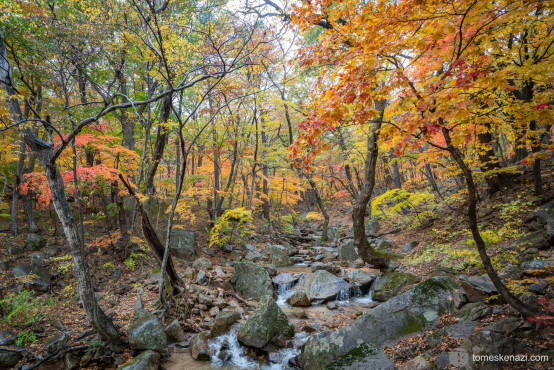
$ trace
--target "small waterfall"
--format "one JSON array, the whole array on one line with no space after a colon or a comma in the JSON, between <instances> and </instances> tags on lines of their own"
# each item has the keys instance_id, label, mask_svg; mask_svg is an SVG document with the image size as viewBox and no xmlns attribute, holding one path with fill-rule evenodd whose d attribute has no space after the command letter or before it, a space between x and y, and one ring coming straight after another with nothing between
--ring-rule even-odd
<instances>
[{"instance_id":1,"label":"small waterfall","mask_svg":"<svg viewBox=\"0 0 554 370\"><path fill-rule=\"evenodd\" d=\"M243 349L238 341L238 326L234 326L227 334L217 337L210 342L209 346L212 351L211 364L212 368L220 368L224 366L230 366L235 369L258 369L259 365L257 362L247 357Z\"/></svg>"},{"instance_id":2,"label":"small waterfall","mask_svg":"<svg viewBox=\"0 0 554 370\"><path fill-rule=\"evenodd\" d=\"M294 282L290 282L282 284L278 284L277 287L277 298L276 302L279 306L286 305L286 301L294 292L292 289L293 285L297 282L292 281Z\"/></svg>"},{"instance_id":3,"label":"small waterfall","mask_svg":"<svg viewBox=\"0 0 554 370\"><path fill-rule=\"evenodd\" d=\"M363 304L367 304L374 303L372 297L374 285L376 284L380 277L380 275L375 278L375 279L372 283L369 290L367 294L359 297L355 300L356 303Z\"/></svg>"},{"instance_id":4,"label":"small waterfall","mask_svg":"<svg viewBox=\"0 0 554 370\"><path fill-rule=\"evenodd\" d=\"M352 298L354 298L362 296L362 292L360 288L358 287L350 287L352 288L345 289L339 292L336 297L336 301L347 302Z\"/></svg>"},{"instance_id":5,"label":"small waterfall","mask_svg":"<svg viewBox=\"0 0 554 370\"><path fill-rule=\"evenodd\" d=\"M301 332L296 334L292 340L293 342L293 347L289 348L282 349L276 352L270 354L270 363L266 365L262 365L262 370L282 370L291 368L289 362L300 354L302 345L306 342L309 336L306 332Z\"/></svg>"}]
</instances>

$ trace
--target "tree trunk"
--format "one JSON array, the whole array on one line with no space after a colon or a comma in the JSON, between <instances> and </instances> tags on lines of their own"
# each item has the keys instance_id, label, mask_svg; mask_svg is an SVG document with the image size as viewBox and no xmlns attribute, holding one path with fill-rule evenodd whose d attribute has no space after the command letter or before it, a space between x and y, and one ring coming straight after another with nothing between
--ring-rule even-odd
<instances>
[{"instance_id":1,"label":"tree trunk","mask_svg":"<svg viewBox=\"0 0 554 370\"><path fill-rule=\"evenodd\" d=\"M482 172L486 173L490 171L500 170L501 168L500 164L493 150L493 139L492 134L490 131L490 124L486 124L486 131L477 135L479 141L483 148L478 151L480 167ZM509 178L504 173L493 173L485 175L485 180L488 186L488 190L491 194L501 190L501 188L507 186L509 182Z\"/></svg>"},{"instance_id":2,"label":"tree trunk","mask_svg":"<svg viewBox=\"0 0 554 370\"><path fill-rule=\"evenodd\" d=\"M491 260L486 251L486 245L479 232L477 216L477 191L473 179L471 171L464 161L463 157L459 150L452 145L449 130L443 126L442 131L444 137L447 145L447 149L455 160L462 172L466 181L468 192L468 209L469 227L476 245L485 270L496 288L504 300L519 312L526 316L536 317L538 313L536 310L526 305L510 292L504 284L494 269Z\"/></svg>"}]
</instances>

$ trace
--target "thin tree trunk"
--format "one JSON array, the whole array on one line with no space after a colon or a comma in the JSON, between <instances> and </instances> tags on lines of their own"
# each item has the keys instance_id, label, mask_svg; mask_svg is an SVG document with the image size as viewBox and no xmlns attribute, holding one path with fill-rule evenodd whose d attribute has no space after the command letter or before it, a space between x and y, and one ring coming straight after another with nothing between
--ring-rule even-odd
<instances>
[{"instance_id":1,"label":"thin tree trunk","mask_svg":"<svg viewBox=\"0 0 554 370\"><path fill-rule=\"evenodd\" d=\"M503 283L494 269L491 260L486 251L486 245L479 232L477 216L477 191L473 179L472 172L466 164L461 153L457 148L453 146L448 129L443 126L442 131L444 137L447 145L447 149L455 160L462 172L466 181L468 192L468 210L469 226L478 251L484 267L488 275L496 288L504 300L519 312L526 316L536 317L538 313L536 310L526 305L513 295Z\"/></svg>"}]
</instances>

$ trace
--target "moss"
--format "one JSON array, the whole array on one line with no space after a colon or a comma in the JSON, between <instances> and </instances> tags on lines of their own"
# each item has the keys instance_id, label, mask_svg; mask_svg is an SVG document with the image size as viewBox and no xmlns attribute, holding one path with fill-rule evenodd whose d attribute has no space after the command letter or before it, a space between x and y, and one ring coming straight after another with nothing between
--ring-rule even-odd
<instances>
[{"instance_id":1,"label":"moss","mask_svg":"<svg viewBox=\"0 0 554 370\"><path fill-rule=\"evenodd\" d=\"M416 318L417 317L409 316L407 319L406 325L399 330L398 333L400 335L406 335L421 331L423 330L424 326L422 323L425 323L426 321L422 314Z\"/></svg>"},{"instance_id":2,"label":"moss","mask_svg":"<svg viewBox=\"0 0 554 370\"><path fill-rule=\"evenodd\" d=\"M357 361L364 358L377 355L377 350L369 347L366 343L362 343L362 344L355 348L350 351L325 367L326 370L336 370L345 369L351 366Z\"/></svg>"}]
</instances>

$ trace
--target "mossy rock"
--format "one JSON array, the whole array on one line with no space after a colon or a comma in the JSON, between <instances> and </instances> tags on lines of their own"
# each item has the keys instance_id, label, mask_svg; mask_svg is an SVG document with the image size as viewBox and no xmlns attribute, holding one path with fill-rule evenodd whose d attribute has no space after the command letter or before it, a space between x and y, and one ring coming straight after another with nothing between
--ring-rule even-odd
<instances>
[{"instance_id":1,"label":"mossy rock","mask_svg":"<svg viewBox=\"0 0 554 370\"><path fill-rule=\"evenodd\" d=\"M350 370L359 369L370 369L391 370L396 368L391 361L381 349L368 346L365 342L360 345L341 357L331 363L324 368L326 370L339 370L346 369Z\"/></svg>"},{"instance_id":2,"label":"mossy rock","mask_svg":"<svg viewBox=\"0 0 554 370\"><path fill-rule=\"evenodd\" d=\"M247 298L251 298L259 301L263 296L269 295L273 296L274 294L273 286L269 274L263 267L251 262L237 262L234 264L235 270L235 287L240 296Z\"/></svg>"},{"instance_id":3,"label":"mossy rock","mask_svg":"<svg viewBox=\"0 0 554 370\"><path fill-rule=\"evenodd\" d=\"M373 295L373 299L379 301L386 301L397 295L401 290L407 286L415 283L420 280L414 275L409 273L395 272L390 272L383 275L374 285Z\"/></svg>"}]
</instances>

